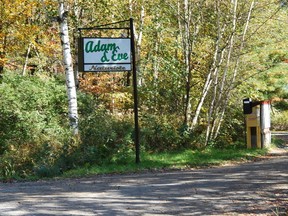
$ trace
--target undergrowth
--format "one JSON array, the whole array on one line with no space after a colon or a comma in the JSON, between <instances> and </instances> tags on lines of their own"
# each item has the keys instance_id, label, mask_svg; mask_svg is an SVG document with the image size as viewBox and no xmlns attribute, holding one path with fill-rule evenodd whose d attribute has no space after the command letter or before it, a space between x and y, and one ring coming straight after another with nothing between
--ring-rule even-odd
<instances>
[{"instance_id":1,"label":"undergrowth","mask_svg":"<svg viewBox=\"0 0 288 216\"><path fill-rule=\"evenodd\" d=\"M120 118L110 113L94 95L78 91L79 119L80 135L72 136L69 127L65 81L64 77L36 76L21 76L6 72L1 80L0 85L0 179L6 181L17 179L33 179L58 176L67 176L117 172L135 171L151 169L196 167L217 164L230 160L244 160L248 157L252 157L263 154L264 150L247 150L241 141L233 142L228 132L223 133L218 140L207 146L201 145L203 138L200 131L191 133L179 123L176 116L155 115L143 112L140 117L141 163L136 165L134 161L134 130L133 115L128 114Z\"/></svg>"}]
</instances>

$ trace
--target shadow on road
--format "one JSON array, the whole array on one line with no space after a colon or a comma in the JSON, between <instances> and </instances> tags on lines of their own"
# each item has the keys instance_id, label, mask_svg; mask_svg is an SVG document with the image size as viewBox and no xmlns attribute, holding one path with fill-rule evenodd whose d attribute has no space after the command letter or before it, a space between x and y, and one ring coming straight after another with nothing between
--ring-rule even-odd
<instances>
[{"instance_id":1,"label":"shadow on road","mask_svg":"<svg viewBox=\"0 0 288 216\"><path fill-rule=\"evenodd\" d=\"M33 182L5 184L0 184L0 207L1 215L42 215L148 215L229 215L233 214L242 215L279 215L283 215L288 207L288 156L283 156L272 159L233 166L198 170L124 175L99 176L91 178Z\"/></svg>"}]
</instances>

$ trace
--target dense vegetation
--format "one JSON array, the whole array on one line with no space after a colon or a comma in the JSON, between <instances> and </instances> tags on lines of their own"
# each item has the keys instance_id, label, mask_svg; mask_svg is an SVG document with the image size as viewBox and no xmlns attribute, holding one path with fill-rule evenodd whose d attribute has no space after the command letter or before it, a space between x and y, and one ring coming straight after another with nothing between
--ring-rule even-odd
<instances>
[{"instance_id":1,"label":"dense vegetation","mask_svg":"<svg viewBox=\"0 0 288 216\"><path fill-rule=\"evenodd\" d=\"M274 130L288 130L288 90L287 83L288 79L287 28L282 28L287 18L287 7L285 2L263 0L259 1L181 1L177 0L165 1L105 1L73 1L65 2L69 12L68 16L72 54L75 61L77 54L76 43L78 35L77 28L94 26L128 19L131 15L135 21L137 64L139 91L140 132L141 151L147 153L173 151L188 149L223 148L245 146L245 140L242 109L242 98L250 97L254 100L271 100L273 105L272 114L272 125ZM57 19L57 1L16 0L12 2L4 0L1 4L0 16L0 169L2 176L11 177L16 176L25 177L32 174L43 176L57 175L66 170L80 166L99 165L109 163L121 163L126 164L134 161L134 139L131 77L129 73L115 73L79 74L78 93L79 135L72 137L69 125L66 90ZM108 32L106 36L116 32Z\"/></svg>"}]
</instances>

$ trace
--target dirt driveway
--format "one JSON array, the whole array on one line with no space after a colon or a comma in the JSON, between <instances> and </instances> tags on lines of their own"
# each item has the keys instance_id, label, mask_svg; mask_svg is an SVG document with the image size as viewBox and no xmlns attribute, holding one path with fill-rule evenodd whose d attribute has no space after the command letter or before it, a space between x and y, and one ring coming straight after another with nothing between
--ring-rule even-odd
<instances>
[{"instance_id":1,"label":"dirt driveway","mask_svg":"<svg viewBox=\"0 0 288 216\"><path fill-rule=\"evenodd\" d=\"M69 215L110 215L190 215L288 215L288 156L286 151L277 152L268 159L236 165L232 165L215 168L184 171L174 171L158 173L148 173L124 175L97 176L90 178L46 181L19 183L0 184L0 215L6 216L15 215L20 216Z\"/></svg>"}]
</instances>

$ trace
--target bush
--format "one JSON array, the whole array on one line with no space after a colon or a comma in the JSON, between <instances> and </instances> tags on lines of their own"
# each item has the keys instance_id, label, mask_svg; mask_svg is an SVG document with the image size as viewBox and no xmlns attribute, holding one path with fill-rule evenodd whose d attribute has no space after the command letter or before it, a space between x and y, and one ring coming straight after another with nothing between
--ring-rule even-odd
<instances>
[{"instance_id":1,"label":"bush","mask_svg":"<svg viewBox=\"0 0 288 216\"><path fill-rule=\"evenodd\" d=\"M0 169L3 175L7 177L12 175L19 176L25 176L33 173L35 167L44 165L47 166L52 166L60 155L63 145L67 142L70 133L69 126L66 115L67 111L66 104L66 89L63 81L59 86L59 80L48 77L27 77L16 75L6 73L0 85Z\"/></svg>"},{"instance_id":2,"label":"bush","mask_svg":"<svg viewBox=\"0 0 288 216\"><path fill-rule=\"evenodd\" d=\"M284 110L282 111L288 110L288 101L286 100L287 101L283 100L282 100L277 102L276 102L272 105L278 110Z\"/></svg>"},{"instance_id":3,"label":"bush","mask_svg":"<svg viewBox=\"0 0 288 216\"><path fill-rule=\"evenodd\" d=\"M231 109L228 109L226 113L225 117L223 121L222 126L216 139L210 141L208 145L215 148L221 148L219 149L230 148L235 148L244 147L245 145L245 129L244 118L241 107L236 107L231 106Z\"/></svg>"},{"instance_id":4,"label":"bush","mask_svg":"<svg viewBox=\"0 0 288 216\"><path fill-rule=\"evenodd\" d=\"M280 112L275 112L272 114L271 121L271 126L272 130L280 131L284 131L288 130L288 111L284 111Z\"/></svg>"},{"instance_id":5,"label":"bush","mask_svg":"<svg viewBox=\"0 0 288 216\"><path fill-rule=\"evenodd\" d=\"M129 118L125 120L117 119L110 114L103 110L98 107L94 112L81 116L80 126L81 134L81 143L78 148L74 153L70 155L70 158L73 158L74 163L77 162L77 165L92 164L99 164L115 162L120 163L125 163L131 159L134 150L133 131L133 122Z\"/></svg>"},{"instance_id":6,"label":"bush","mask_svg":"<svg viewBox=\"0 0 288 216\"><path fill-rule=\"evenodd\" d=\"M183 142L184 138L184 129L180 130L177 124L170 119L163 115L159 116L148 114L141 119L142 122L141 127L141 140L143 143L145 150L148 151L159 152L172 150L176 150L182 147ZM187 135L188 137L191 135Z\"/></svg>"},{"instance_id":7,"label":"bush","mask_svg":"<svg viewBox=\"0 0 288 216\"><path fill-rule=\"evenodd\" d=\"M281 51L277 50L274 50L276 51L271 51L273 52L269 53L266 63L266 64L270 65L277 64L277 63L285 61L287 58L287 56L286 52Z\"/></svg>"},{"instance_id":8,"label":"bush","mask_svg":"<svg viewBox=\"0 0 288 216\"><path fill-rule=\"evenodd\" d=\"M93 96L79 92L78 96L78 100L80 119L80 137L75 137L71 136L67 114L67 100L65 84L64 80L48 77L27 77L5 73L0 86L0 175L5 178L24 177L35 174L41 177L49 177L60 174L64 170L83 165L108 163L112 162L119 163L126 163L133 160L134 145L133 138L133 121L128 117L124 119L117 119L101 108Z\"/></svg>"}]
</instances>

